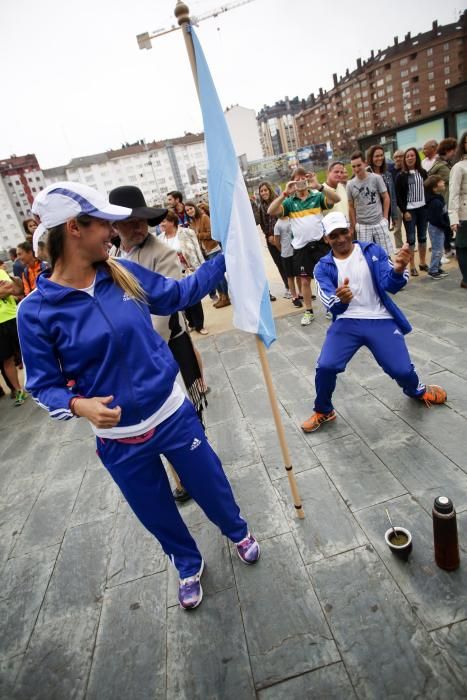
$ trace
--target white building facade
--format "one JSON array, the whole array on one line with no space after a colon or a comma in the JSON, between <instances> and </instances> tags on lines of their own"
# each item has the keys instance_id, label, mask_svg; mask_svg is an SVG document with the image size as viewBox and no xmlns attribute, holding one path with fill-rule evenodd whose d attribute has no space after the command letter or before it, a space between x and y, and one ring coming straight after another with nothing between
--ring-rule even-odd
<instances>
[{"instance_id":1,"label":"white building facade","mask_svg":"<svg viewBox=\"0 0 467 700\"><path fill-rule=\"evenodd\" d=\"M263 151L260 139L257 120L255 110L236 105L229 108L224 112L237 156L246 155L248 161L255 161L263 157Z\"/></svg>"},{"instance_id":2,"label":"white building facade","mask_svg":"<svg viewBox=\"0 0 467 700\"><path fill-rule=\"evenodd\" d=\"M8 195L4 180L0 177L0 250L6 252L9 248L14 247L24 239L23 229L17 215Z\"/></svg>"},{"instance_id":3,"label":"white building facade","mask_svg":"<svg viewBox=\"0 0 467 700\"><path fill-rule=\"evenodd\" d=\"M124 185L138 186L142 191L148 205L163 204L169 191L176 190L182 191L185 200L197 197L206 191L206 164L204 140L203 135L186 135L186 136L163 142L145 143L130 145L118 150L73 159L68 165L43 171L47 184L62 180L76 180L107 193L116 187Z\"/></svg>"}]
</instances>

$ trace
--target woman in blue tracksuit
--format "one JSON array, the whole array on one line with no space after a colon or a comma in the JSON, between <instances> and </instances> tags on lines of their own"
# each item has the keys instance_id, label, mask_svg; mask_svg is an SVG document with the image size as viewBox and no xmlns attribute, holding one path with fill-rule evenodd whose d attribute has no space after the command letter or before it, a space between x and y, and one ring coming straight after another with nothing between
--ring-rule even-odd
<instances>
[{"instance_id":1,"label":"woman in blue tracksuit","mask_svg":"<svg viewBox=\"0 0 467 700\"><path fill-rule=\"evenodd\" d=\"M173 465L191 494L207 515L237 546L237 551L243 562L250 564L259 559L259 547L241 516L219 459L210 446L195 411L176 381L178 368L168 347L152 327L151 314L167 316L199 301L222 279L225 269L223 255L203 264L195 274L181 281L165 278L130 261L109 259L110 221L131 218L132 210L111 204L96 191L79 183L63 182L49 186L38 195L33 205L33 212L41 221L36 240L46 228L52 273L43 273L37 280L37 289L23 301L18 310L18 328L27 376L27 389L52 418L65 421L77 415L87 418L96 436L98 454L138 518L156 537L180 573L179 600L183 608L196 608L202 600L201 576L204 564L200 552L184 523L173 500L168 480L159 455L163 453ZM77 393L71 396L66 383L75 380Z\"/></svg>"},{"instance_id":2,"label":"woman in blue tracksuit","mask_svg":"<svg viewBox=\"0 0 467 700\"><path fill-rule=\"evenodd\" d=\"M446 402L446 392L439 386L421 384L410 358L403 336L411 330L411 325L387 293L395 294L406 285L408 277L406 267L410 260L409 245L405 244L392 262L381 247L372 243L353 242L348 223L342 213L336 212L328 215L323 222L326 241L331 247L331 252L320 260L315 269L315 278L319 296L326 308L333 316L333 322L329 328L316 367L315 383L316 387L315 413L301 425L304 432L313 432L326 422L336 420L336 415L332 402L332 397L336 384L337 374L344 371L348 362L363 345L367 347L385 372L399 384L406 395L422 400L427 404Z\"/></svg>"}]
</instances>

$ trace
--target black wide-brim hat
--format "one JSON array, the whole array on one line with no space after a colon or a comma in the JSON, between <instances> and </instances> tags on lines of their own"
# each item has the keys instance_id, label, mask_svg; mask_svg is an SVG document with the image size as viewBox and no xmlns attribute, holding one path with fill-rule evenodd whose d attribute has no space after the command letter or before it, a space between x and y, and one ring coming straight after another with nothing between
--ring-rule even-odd
<instances>
[{"instance_id":1,"label":"black wide-brim hat","mask_svg":"<svg viewBox=\"0 0 467 700\"><path fill-rule=\"evenodd\" d=\"M150 226L156 226L166 217L167 209L147 206L145 200L143 193L137 186L120 186L112 190L109 194L109 199L110 203L126 207L132 209L131 217L147 220Z\"/></svg>"}]
</instances>

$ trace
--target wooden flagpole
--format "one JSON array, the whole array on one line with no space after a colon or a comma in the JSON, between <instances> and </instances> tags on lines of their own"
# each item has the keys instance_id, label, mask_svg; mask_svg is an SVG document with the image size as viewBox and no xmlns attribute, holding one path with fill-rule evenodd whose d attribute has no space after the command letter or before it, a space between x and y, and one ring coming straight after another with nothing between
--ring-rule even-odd
<instances>
[{"instance_id":1,"label":"wooden flagpole","mask_svg":"<svg viewBox=\"0 0 467 700\"><path fill-rule=\"evenodd\" d=\"M278 406L269 363L265 346L259 336L256 334L256 344L267 389L272 412L277 432L294 504L298 517L301 519L305 517L301 499L299 493L291 461L283 425ZM195 53L191 34L188 30L188 26L191 24L189 14L189 7L181 0L177 0L177 2L174 13L181 28L185 43L196 88L199 97L199 88L197 74Z\"/></svg>"}]
</instances>

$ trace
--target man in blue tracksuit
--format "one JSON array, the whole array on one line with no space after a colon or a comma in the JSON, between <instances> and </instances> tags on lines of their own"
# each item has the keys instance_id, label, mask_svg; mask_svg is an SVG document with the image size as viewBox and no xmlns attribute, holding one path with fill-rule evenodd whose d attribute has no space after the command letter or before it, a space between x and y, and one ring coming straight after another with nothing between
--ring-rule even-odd
<instances>
[{"instance_id":1,"label":"man in blue tracksuit","mask_svg":"<svg viewBox=\"0 0 467 700\"><path fill-rule=\"evenodd\" d=\"M186 398L176 379L179 369L168 346L152 327L151 314L168 316L201 300L223 276L225 269L224 256L219 256L201 266L194 274L180 281L164 277L128 260L109 259L108 252L111 234L110 222L133 217L132 209L111 204L94 189L68 181L47 186L36 198L32 210L41 220L38 236L46 229L51 271L38 276L36 289L21 304L18 311L18 328L27 378L26 387L35 400L53 419L66 420L78 415L88 419L96 436L98 454L140 521L159 541L180 574L179 599L182 608L196 608L202 600L201 576L204 565L202 557L173 500L168 480L159 455L163 453L173 465L192 496L208 516L236 545L237 554L245 564L252 564L259 559L261 549L242 518L219 459L210 446L193 406ZM67 387L68 380L74 380L77 393L72 395Z\"/></svg>"},{"instance_id":2,"label":"man in blue tracksuit","mask_svg":"<svg viewBox=\"0 0 467 700\"><path fill-rule=\"evenodd\" d=\"M409 322L387 293L395 294L406 285L408 278L407 265L411 259L407 244L400 250L393 263L382 248L376 244L353 241L347 220L341 212L328 214L323 223L326 240L332 248L331 252L320 260L315 269L315 278L319 296L327 310L332 313L333 319L317 362L315 380L316 390L315 413L301 425L304 432L313 432L326 422L335 420L336 416L332 402L332 397L336 384L337 374L344 371L347 364L360 347L365 346L370 350L383 370L399 384L407 396L423 400L427 404L446 402L446 391L435 385L428 386L421 384L411 360L403 336L411 330Z\"/></svg>"}]
</instances>

